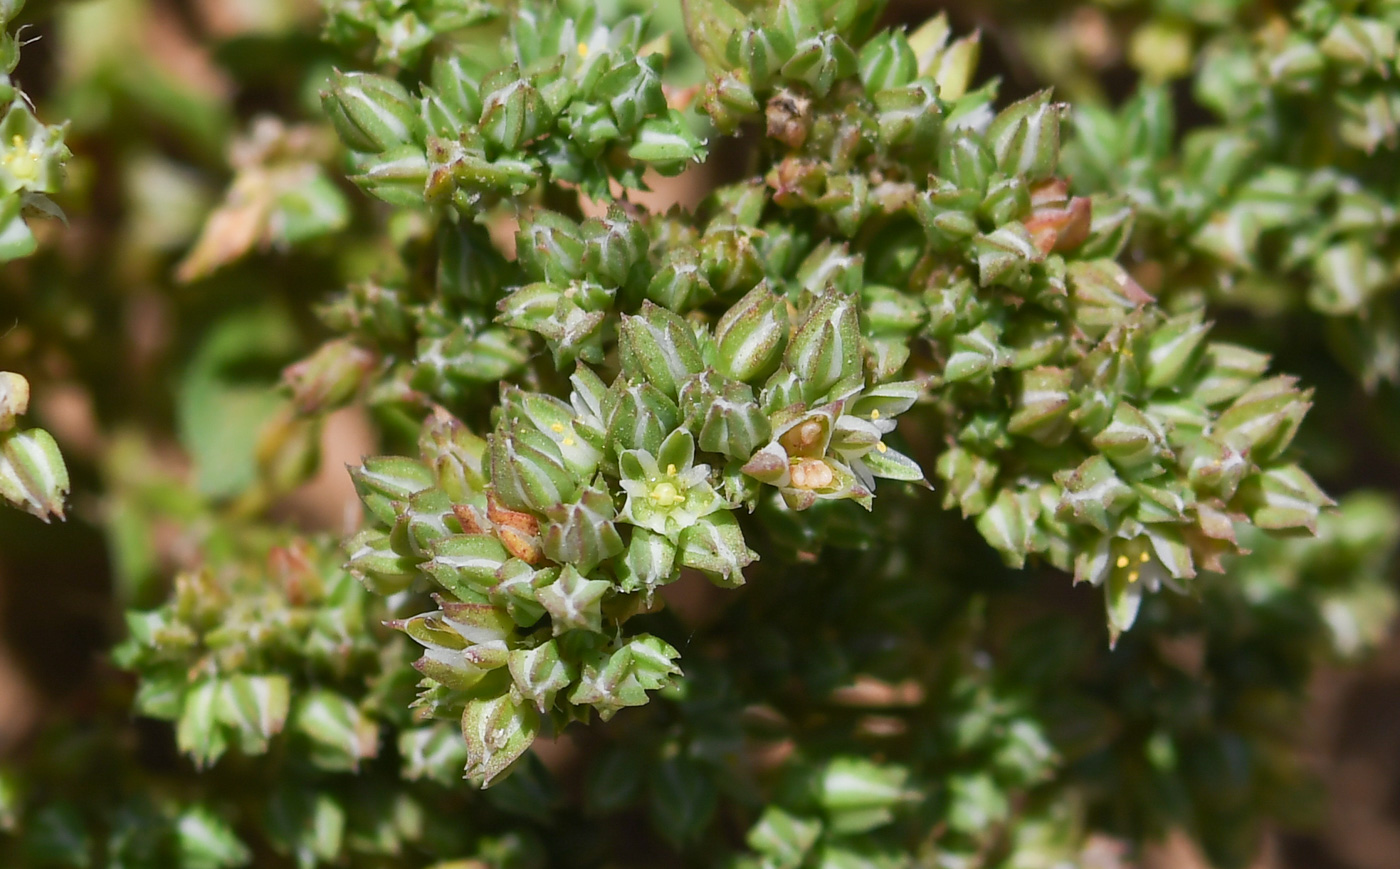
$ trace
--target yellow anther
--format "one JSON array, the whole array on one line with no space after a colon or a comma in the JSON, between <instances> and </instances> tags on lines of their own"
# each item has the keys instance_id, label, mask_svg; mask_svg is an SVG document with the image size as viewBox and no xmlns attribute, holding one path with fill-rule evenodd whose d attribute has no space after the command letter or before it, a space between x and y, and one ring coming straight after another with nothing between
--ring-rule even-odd
<instances>
[{"instance_id":1,"label":"yellow anther","mask_svg":"<svg viewBox=\"0 0 1400 869\"><path fill-rule=\"evenodd\" d=\"M668 464L666 471L668 476L675 476L677 473L677 469L675 464Z\"/></svg>"},{"instance_id":2,"label":"yellow anther","mask_svg":"<svg viewBox=\"0 0 1400 869\"><path fill-rule=\"evenodd\" d=\"M16 133L12 138L12 146L15 148L23 148L25 144L23 137Z\"/></svg>"},{"instance_id":3,"label":"yellow anther","mask_svg":"<svg viewBox=\"0 0 1400 869\"><path fill-rule=\"evenodd\" d=\"M1139 578L1139 572L1135 570L1129 573L1127 578L1129 583L1135 583Z\"/></svg>"},{"instance_id":4,"label":"yellow anther","mask_svg":"<svg viewBox=\"0 0 1400 869\"><path fill-rule=\"evenodd\" d=\"M574 446L576 442L573 438L567 437L562 440L562 445L567 446Z\"/></svg>"},{"instance_id":5,"label":"yellow anther","mask_svg":"<svg viewBox=\"0 0 1400 869\"><path fill-rule=\"evenodd\" d=\"M888 450L887 446L882 442L878 442L876 446L877 451L883 454Z\"/></svg>"},{"instance_id":6,"label":"yellow anther","mask_svg":"<svg viewBox=\"0 0 1400 869\"><path fill-rule=\"evenodd\" d=\"M559 423L555 423L550 426L551 430L557 433L562 433L564 430L564 426Z\"/></svg>"},{"instance_id":7,"label":"yellow anther","mask_svg":"<svg viewBox=\"0 0 1400 869\"><path fill-rule=\"evenodd\" d=\"M1116 566L1119 568L1124 568L1128 566L1129 562L1128 556L1124 555L1120 555L1116 561Z\"/></svg>"},{"instance_id":8,"label":"yellow anther","mask_svg":"<svg viewBox=\"0 0 1400 869\"><path fill-rule=\"evenodd\" d=\"M1143 552L1140 556L1140 560L1142 563L1146 563L1150 561L1150 556L1148 552Z\"/></svg>"},{"instance_id":9,"label":"yellow anther","mask_svg":"<svg viewBox=\"0 0 1400 869\"><path fill-rule=\"evenodd\" d=\"M588 44L586 42L580 41L577 46L577 50L580 57L587 57L589 50Z\"/></svg>"},{"instance_id":10,"label":"yellow anther","mask_svg":"<svg viewBox=\"0 0 1400 869\"><path fill-rule=\"evenodd\" d=\"M871 412L871 420L880 419L880 413L878 409L873 409Z\"/></svg>"}]
</instances>

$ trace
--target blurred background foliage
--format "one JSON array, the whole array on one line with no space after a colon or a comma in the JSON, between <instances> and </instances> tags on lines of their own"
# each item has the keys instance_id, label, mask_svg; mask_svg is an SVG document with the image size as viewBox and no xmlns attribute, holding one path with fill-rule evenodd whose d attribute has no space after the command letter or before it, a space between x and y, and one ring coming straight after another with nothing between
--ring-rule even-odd
<instances>
[{"instance_id":1,"label":"blurred background foliage","mask_svg":"<svg viewBox=\"0 0 1400 869\"><path fill-rule=\"evenodd\" d=\"M380 623L398 612L345 571L340 543L360 522L345 465L373 453L414 453L419 424L396 401L394 381L348 391L345 410L305 414L281 373L332 336L339 293L381 304L376 328L391 332L396 302L383 289L406 281L426 236L419 213L378 204L358 190L317 97L334 69L422 70L443 42L467 44L487 64L505 32L484 3L407 0L31 0L16 22L24 46L14 73L44 123L68 122L66 179L50 195L66 217L31 217L35 249L0 269L0 367L30 381L30 419L52 434L66 457L72 492L65 525L0 510L0 862L7 866L432 866L1119 866L1203 859L1216 866L1387 867L1400 836L1392 789L1400 745L1377 734L1400 710L1391 622L1400 513L1400 312L1397 308L1397 3L1172 1L889 3L882 23L912 26L945 11L955 34L982 33L978 80L1001 77L1000 105L1048 86L1075 109L1062 160L1077 192L1113 191L1132 202L1136 223L1122 262L1170 310L1205 302L1223 338L1263 351L1316 392L1294 450L1338 504L1310 538L1247 537L1224 575L1199 579L1199 597L1156 594L1110 653L1097 597L1049 568L1008 569L968 523L923 492L881 488L879 522L849 519L875 546L824 550L820 568L772 571L735 600L695 581L677 584L648 624L686 649L686 678L649 705L541 745L500 786L477 792L459 780L465 752L454 726L416 720L410 644ZM603 21L648 11L650 37L669 35L668 84L678 91L703 83L704 65L687 47L679 2L595 4ZM724 152L653 194L694 207L743 157ZM1200 858L1151 844L1184 833ZM836 512L826 536L840 540L848 516ZM1360 678L1347 670L1387 648Z\"/></svg>"}]
</instances>

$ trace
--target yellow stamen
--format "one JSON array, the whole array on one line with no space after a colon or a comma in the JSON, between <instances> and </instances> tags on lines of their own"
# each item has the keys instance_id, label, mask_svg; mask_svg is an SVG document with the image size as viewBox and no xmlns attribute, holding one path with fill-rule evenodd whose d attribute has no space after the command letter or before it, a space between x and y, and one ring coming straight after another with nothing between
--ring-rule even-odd
<instances>
[{"instance_id":1,"label":"yellow stamen","mask_svg":"<svg viewBox=\"0 0 1400 869\"><path fill-rule=\"evenodd\" d=\"M1123 568L1128 566L1129 562L1129 558L1125 555L1120 555L1116 561L1116 566L1119 568Z\"/></svg>"},{"instance_id":2,"label":"yellow stamen","mask_svg":"<svg viewBox=\"0 0 1400 869\"><path fill-rule=\"evenodd\" d=\"M589 50L587 43L580 41L577 46L577 50L580 57L587 57Z\"/></svg>"},{"instance_id":3,"label":"yellow stamen","mask_svg":"<svg viewBox=\"0 0 1400 869\"><path fill-rule=\"evenodd\" d=\"M557 433L562 433L564 430L564 426L559 423L555 423L550 426L551 430Z\"/></svg>"},{"instance_id":4,"label":"yellow stamen","mask_svg":"<svg viewBox=\"0 0 1400 869\"><path fill-rule=\"evenodd\" d=\"M1127 578L1129 583L1135 583L1139 578L1139 571L1133 571L1129 573Z\"/></svg>"},{"instance_id":5,"label":"yellow stamen","mask_svg":"<svg viewBox=\"0 0 1400 869\"><path fill-rule=\"evenodd\" d=\"M1143 552L1140 556L1140 560L1142 563L1146 563L1150 561L1150 556L1148 552Z\"/></svg>"},{"instance_id":6,"label":"yellow stamen","mask_svg":"<svg viewBox=\"0 0 1400 869\"><path fill-rule=\"evenodd\" d=\"M675 476L677 473L677 469L675 464L668 464L666 472L668 476Z\"/></svg>"},{"instance_id":7,"label":"yellow stamen","mask_svg":"<svg viewBox=\"0 0 1400 869\"><path fill-rule=\"evenodd\" d=\"M567 446L574 446L576 442L573 438L567 437L562 440L562 445Z\"/></svg>"},{"instance_id":8,"label":"yellow stamen","mask_svg":"<svg viewBox=\"0 0 1400 869\"><path fill-rule=\"evenodd\" d=\"M880 419L880 413L878 409L873 409L871 412L871 420Z\"/></svg>"},{"instance_id":9,"label":"yellow stamen","mask_svg":"<svg viewBox=\"0 0 1400 869\"><path fill-rule=\"evenodd\" d=\"M883 442L879 442L876 446L877 450L882 454L886 452L888 448Z\"/></svg>"}]
</instances>

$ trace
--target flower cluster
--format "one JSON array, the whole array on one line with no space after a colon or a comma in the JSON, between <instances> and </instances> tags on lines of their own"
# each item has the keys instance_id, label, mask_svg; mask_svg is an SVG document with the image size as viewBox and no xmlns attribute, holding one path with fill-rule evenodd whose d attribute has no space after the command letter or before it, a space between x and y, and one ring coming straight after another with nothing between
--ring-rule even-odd
<instances>
[{"instance_id":1,"label":"flower cluster","mask_svg":"<svg viewBox=\"0 0 1400 869\"><path fill-rule=\"evenodd\" d=\"M731 587L754 558L740 517L759 508L760 525L811 524L800 515L830 500L871 506L876 478L922 482L920 465L885 442L900 415L916 406L948 439L936 463L947 507L958 507L1011 565L1035 556L1105 589L1112 637L1133 624L1144 591L1190 579L1236 549L1236 518L1276 531L1309 530L1328 499L1284 453L1310 401L1287 377L1264 378L1267 356L1210 340L1199 308L1168 316L1115 259L1128 237L1132 212L1121 199L1075 197L1056 169L1064 108L1043 92L994 112L994 86L968 90L977 40L952 40L941 18L912 34L870 31L858 7L787 3L752 19L697 5L689 20L712 75L699 102L719 132L763 126L762 164L753 176L715 190L695 220L611 199L608 183L634 186L644 165L669 173L705 153L661 88L658 54L638 55L642 23L629 18L609 29L544 8L517 14L503 66L490 73L458 54L438 57L416 100L395 81L366 74L338 75L323 100L371 193L399 206L430 205L445 223L436 294L415 309L418 337L403 376L424 402L466 408L487 381L508 377L485 439L439 406L423 426L419 461L382 456L353 471L362 498L377 524L350 543L351 566L384 594L433 583L440 608L398 625L424 646L425 708L442 715L463 707L472 776L489 783L528 747L545 713L554 725L640 703L678 671L675 649L648 634L625 635L621 623L652 604L652 592L689 568ZM478 226L503 202L517 210L513 263ZM612 203L585 219L576 190ZM680 149L666 156L647 145L665 140ZM341 317L378 328L364 312Z\"/></svg>"},{"instance_id":2,"label":"flower cluster","mask_svg":"<svg viewBox=\"0 0 1400 869\"><path fill-rule=\"evenodd\" d=\"M1205 292L1215 301L1271 314L1303 305L1331 319L1329 339L1335 353L1368 385L1400 379L1400 332L1393 295L1397 216L1390 197L1397 181L1393 156L1400 139L1397 126L1400 92L1395 75L1400 21L1391 3L1338 3L1317 0L1300 4L1289 17L1274 16L1254 36L1230 29L1204 41L1194 82L1195 97L1219 122L1191 130L1179 148L1173 142L1177 114L1165 89L1147 86L1118 112L1087 106L1078 110L1068 164L1076 183L1087 189L1113 191L1132 199L1140 226L1131 248L1140 278L1167 293Z\"/></svg>"}]
</instances>

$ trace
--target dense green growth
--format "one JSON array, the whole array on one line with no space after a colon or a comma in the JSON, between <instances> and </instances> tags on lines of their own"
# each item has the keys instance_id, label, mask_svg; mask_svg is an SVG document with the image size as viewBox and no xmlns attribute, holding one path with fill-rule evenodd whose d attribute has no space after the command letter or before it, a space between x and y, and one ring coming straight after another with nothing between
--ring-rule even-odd
<instances>
[{"instance_id":1,"label":"dense green growth","mask_svg":"<svg viewBox=\"0 0 1400 869\"><path fill-rule=\"evenodd\" d=\"M1048 37L1072 4L1051 4L1007 31L1039 85L1003 99L976 32L957 34L944 15L905 29L880 0L232 3L205 79L182 77L130 48L162 22L146 0L65 5L47 20L59 73L48 111L73 117L73 171L59 194L63 129L42 126L19 94L0 124L0 256L36 253L23 215L73 211L75 227L46 226L37 254L12 270L24 330L0 362L31 373L36 394L77 384L89 395L94 434L11 430L28 403L29 380L0 373L0 494L41 517L61 513L69 482L59 446L77 471L74 503L104 536L124 613L114 675L0 771L0 862L198 869L244 866L701 866L1032 868L1077 864L1120 842L1130 853L1176 827L1221 867L1246 866L1270 825L1305 823L1311 786L1290 733L1313 667L1375 646L1389 626L1400 511L1354 470L1382 447L1348 422L1348 399L1384 424L1400 421L1393 262L1400 4L1300 3L1290 17L1214 3L1091 9L1142 81L1116 106L1104 96L1110 62L1056 59ZM350 406L371 422L382 453L349 468L364 515L346 539L288 522L333 412ZM653 208L648 190L672 176L703 190L696 208Z\"/></svg>"}]
</instances>

